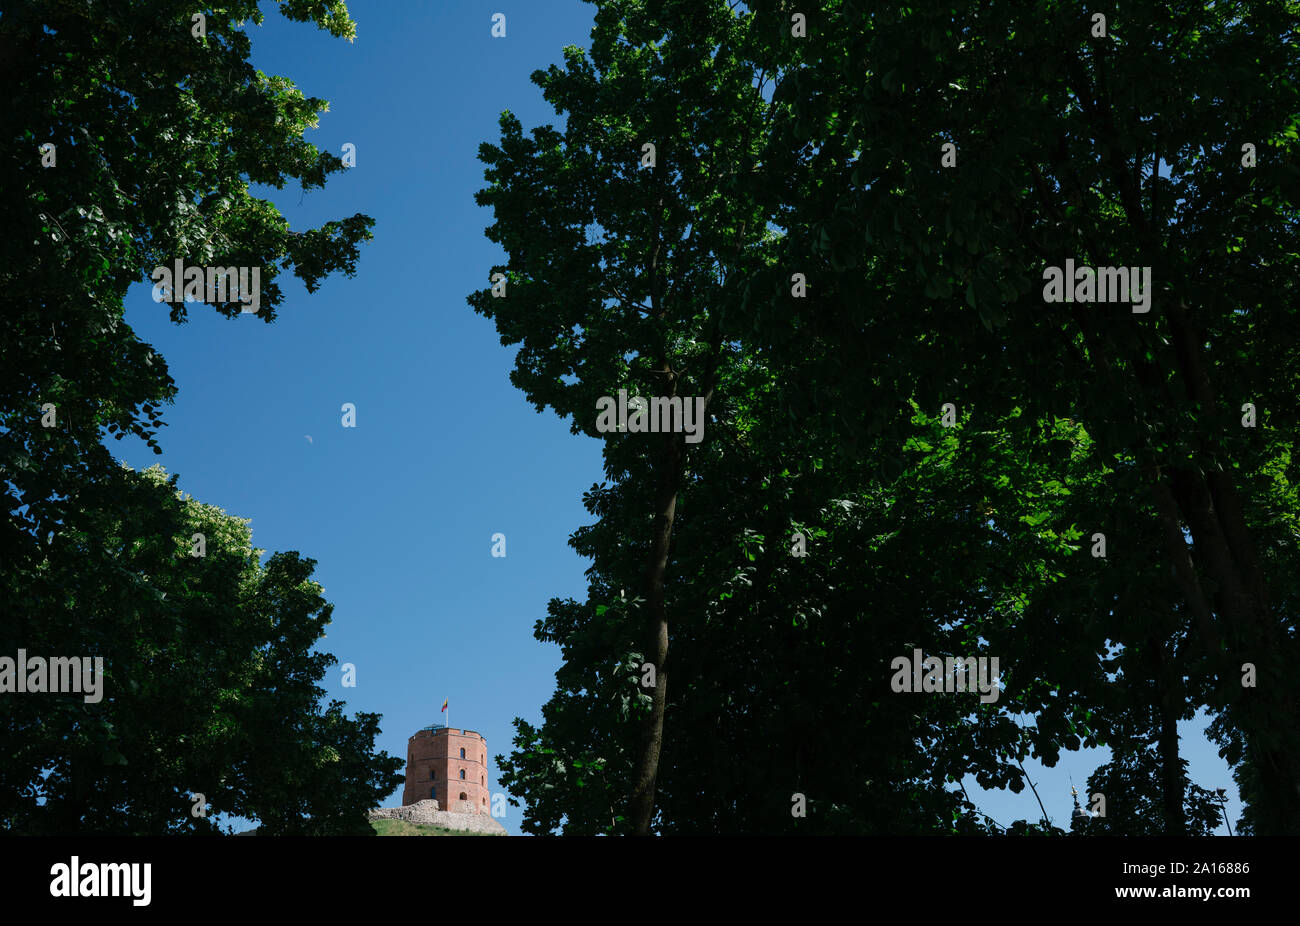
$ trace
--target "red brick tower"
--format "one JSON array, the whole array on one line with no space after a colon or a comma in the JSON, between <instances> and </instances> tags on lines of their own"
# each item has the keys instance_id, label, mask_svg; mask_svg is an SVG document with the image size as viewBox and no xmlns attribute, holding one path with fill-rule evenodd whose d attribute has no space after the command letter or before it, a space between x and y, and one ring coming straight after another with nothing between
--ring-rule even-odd
<instances>
[{"instance_id":1,"label":"red brick tower","mask_svg":"<svg viewBox=\"0 0 1300 926\"><path fill-rule=\"evenodd\" d=\"M402 801L404 806L430 798L437 800L440 810L465 813L490 814L487 774L485 738L473 731L434 725L421 729L409 739L406 778Z\"/></svg>"}]
</instances>

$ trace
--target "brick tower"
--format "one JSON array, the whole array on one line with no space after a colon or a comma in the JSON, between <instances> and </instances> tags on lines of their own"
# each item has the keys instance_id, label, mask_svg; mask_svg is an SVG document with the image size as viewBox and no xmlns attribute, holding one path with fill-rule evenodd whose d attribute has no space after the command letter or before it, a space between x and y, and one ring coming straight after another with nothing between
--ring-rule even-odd
<instances>
[{"instance_id":1,"label":"brick tower","mask_svg":"<svg viewBox=\"0 0 1300 926\"><path fill-rule=\"evenodd\" d=\"M427 799L437 800L440 810L487 815L490 811L487 784L486 739L473 731L434 725L420 730L409 739L405 786L402 800L403 806Z\"/></svg>"}]
</instances>

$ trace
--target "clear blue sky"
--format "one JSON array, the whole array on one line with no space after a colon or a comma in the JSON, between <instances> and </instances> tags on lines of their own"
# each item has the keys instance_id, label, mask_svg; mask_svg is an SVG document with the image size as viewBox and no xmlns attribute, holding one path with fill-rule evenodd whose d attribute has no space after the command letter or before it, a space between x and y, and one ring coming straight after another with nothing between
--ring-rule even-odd
<instances>
[{"instance_id":1,"label":"clear blue sky","mask_svg":"<svg viewBox=\"0 0 1300 926\"><path fill-rule=\"evenodd\" d=\"M333 177L324 191L264 190L297 229L360 212L377 220L355 278L332 277L311 297L291 275L279 278L287 297L273 326L247 316L228 321L196 305L186 325L173 326L142 283L128 295L126 321L167 360L180 395L165 415L161 458L136 441L109 442L115 454L139 469L160 462L193 497L251 521L255 547L297 551L318 561L316 575L335 611L323 648L357 669L357 687L343 689L338 665L322 684L350 710L383 714L379 748L403 759L408 736L442 717L437 709L449 697L453 724L481 732L488 741L491 792L498 793L496 755L510 752L514 716L540 725L540 708L553 691L559 648L537 642L531 632L551 597L584 597L586 563L565 544L569 532L588 521L580 495L601 477L599 443L575 435L551 412L539 416L508 381L515 349L501 346L493 325L470 310L465 295L488 284L489 268L503 256L482 234L492 215L472 202L483 183L478 144L497 140L500 111L517 113L525 127L559 121L528 74L560 60L564 44L588 45L594 7L577 0L348 0L359 33L353 45L282 17L265 1L263 26L248 25L255 67L293 79L304 93L331 101L309 141L337 154L347 141L357 147L357 167ZM1053 770L1025 763L1056 823L1069 826L1069 774L1080 787L1107 753L1095 751L1085 759L1072 752ZM1227 769L1196 725L1182 744L1194 782L1231 788L1233 824L1239 810ZM1039 815L1032 793L983 793L971 780L966 786L979 808L1003 824ZM357 405L357 428L341 427L344 402ZM494 12L507 15L507 37L490 36ZM490 556L492 534L506 535L507 557ZM503 824L518 834L522 808L509 807ZM384 806L401 804L400 787Z\"/></svg>"}]
</instances>

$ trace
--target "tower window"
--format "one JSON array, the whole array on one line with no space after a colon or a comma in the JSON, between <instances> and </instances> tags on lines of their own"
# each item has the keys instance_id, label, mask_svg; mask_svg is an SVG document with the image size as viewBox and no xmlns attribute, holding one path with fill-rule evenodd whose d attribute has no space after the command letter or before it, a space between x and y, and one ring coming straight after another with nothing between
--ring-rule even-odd
<instances>
[{"instance_id":1,"label":"tower window","mask_svg":"<svg viewBox=\"0 0 1300 926\"><path fill-rule=\"evenodd\" d=\"M464 801L467 800L467 796L463 791L460 795L460 800Z\"/></svg>"},{"instance_id":2,"label":"tower window","mask_svg":"<svg viewBox=\"0 0 1300 926\"><path fill-rule=\"evenodd\" d=\"M463 781L465 778L465 770L461 768L460 773L460 777Z\"/></svg>"},{"instance_id":3,"label":"tower window","mask_svg":"<svg viewBox=\"0 0 1300 926\"><path fill-rule=\"evenodd\" d=\"M466 756L466 752L464 748L460 748L460 758L465 760Z\"/></svg>"},{"instance_id":4,"label":"tower window","mask_svg":"<svg viewBox=\"0 0 1300 926\"><path fill-rule=\"evenodd\" d=\"M430 789L430 798L436 800L436 785Z\"/></svg>"}]
</instances>

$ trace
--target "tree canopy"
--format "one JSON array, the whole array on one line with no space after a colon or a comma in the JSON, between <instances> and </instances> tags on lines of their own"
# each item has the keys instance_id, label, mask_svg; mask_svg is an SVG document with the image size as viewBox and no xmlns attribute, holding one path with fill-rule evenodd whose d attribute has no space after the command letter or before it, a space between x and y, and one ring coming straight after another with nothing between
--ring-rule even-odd
<instances>
[{"instance_id":1,"label":"tree canopy","mask_svg":"<svg viewBox=\"0 0 1300 926\"><path fill-rule=\"evenodd\" d=\"M330 617L308 558L281 552L259 565L245 523L187 498L158 470L130 473L114 461L102 438L133 434L161 453L156 432L177 389L163 359L122 321L126 289L178 259L191 266L260 268L257 314L269 324L283 299L278 274L291 270L312 292L333 272L353 273L373 220L359 214L298 231L250 185L321 187L343 162L302 139L328 104L252 67L243 23L263 20L253 0L202 13L173 0L125 4L18 1L0 16L0 72L9 94L0 141L0 206L12 226L0 246L0 547L0 648L6 654L98 656L104 662L106 696L96 704L55 696L0 699L0 733L8 759L0 773L0 819L17 832L163 833L211 830L208 818L192 816L188 793L201 792L214 810L257 819L266 833L369 832L363 813L395 786L401 761L373 751L378 715L346 716L339 701L322 707L319 681L333 657L312 651ZM279 13L349 40L356 31L343 2L280 0ZM219 290L192 300L233 318L247 307ZM185 321L188 303L177 298L170 306L173 321ZM204 535L204 551L192 556L194 534Z\"/></svg>"},{"instance_id":2,"label":"tree canopy","mask_svg":"<svg viewBox=\"0 0 1300 926\"><path fill-rule=\"evenodd\" d=\"M1250 815L1264 832L1300 833L1300 737L1294 729L1296 507L1292 445L1296 431L1296 151L1300 113L1296 2L1125 5L1100 21L1072 4L823 2L813 11L779 0L746 4L598 0L591 47L532 77L566 124L531 131L504 113L500 143L483 146L492 239L506 250L506 293L483 290L469 299L519 351L512 379L539 410L549 407L604 444L607 481L585 497L595 522L573 533L573 548L593 558L587 601L553 601L535 635L562 647L564 662L541 729L522 722L502 781L529 801L526 827L536 832L950 832L988 827L955 783L971 773L986 787L1024 787L1023 757L1054 764L1062 750L1109 744L1116 763L1098 776L1123 789L1136 763L1160 788L1108 795L1110 806L1161 808L1145 825L1171 834L1204 830L1207 817L1178 755L1177 723L1207 708L1227 760L1252 781ZM894 693L887 666L915 647L936 655L999 657L1003 690L993 704ZM709 398L703 443L675 434L597 433L594 403L617 391ZM1052 267L1134 268L1124 300L1054 302L1043 294Z\"/></svg>"}]
</instances>

